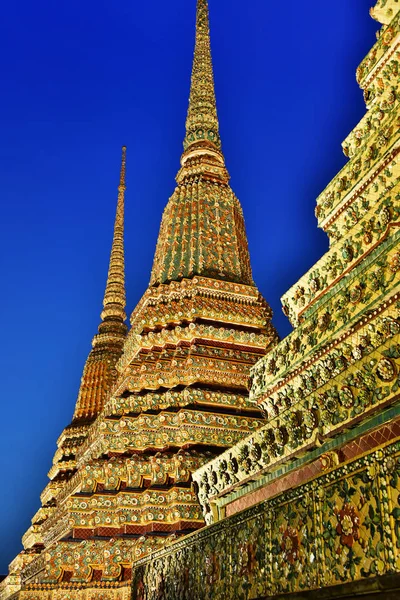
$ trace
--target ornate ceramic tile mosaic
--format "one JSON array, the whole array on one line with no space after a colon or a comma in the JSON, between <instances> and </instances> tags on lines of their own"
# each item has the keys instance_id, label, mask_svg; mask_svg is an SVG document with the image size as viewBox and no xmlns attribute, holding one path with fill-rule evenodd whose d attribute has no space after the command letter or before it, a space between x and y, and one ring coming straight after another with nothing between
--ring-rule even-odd
<instances>
[{"instance_id":1,"label":"ornate ceramic tile mosaic","mask_svg":"<svg viewBox=\"0 0 400 600\"><path fill-rule=\"evenodd\" d=\"M399 440L347 463L333 468L315 479L213 525L156 553L154 557L141 560L136 568L133 600L186 600L189 589L193 598L218 600L263 598L281 593L298 592L360 580L389 573L400 572L399 548L400 544L400 510L399 506L400 444ZM176 588L176 581L184 581L186 576L186 584ZM160 571L163 575L162 585Z\"/></svg>"}]
</instances>

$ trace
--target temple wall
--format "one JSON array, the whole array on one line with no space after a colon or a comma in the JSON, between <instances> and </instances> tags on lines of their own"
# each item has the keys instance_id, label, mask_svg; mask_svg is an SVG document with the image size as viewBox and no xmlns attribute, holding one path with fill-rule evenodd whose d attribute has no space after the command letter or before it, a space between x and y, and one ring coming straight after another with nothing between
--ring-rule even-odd
<instances>
[{"instance_id":1,"label":"temple wall","mask_svg":"<svg viewBox=\"0 0 400 600\"><path fill-rule=\"evenodd\" d=\"M359 582L390 574L400 573L400 436L393 441L328 470L306 483L288 490L233 516L206 528L137 563L133 578L134 582L133 600L182 600L210 598L214 600L253 599Z\"/></svg>"},{"instance_id":2,"label":"temple wall","mask_svg":"<svg viewBox=\"0 0 400 600\"><path fill-rule=\"evenodd\" d=\"M104 585L97 588L92 587L87 589L78 589L68 590L60 588L46 591L22 591L18 596L18 600L130 600L131 596L130 586L123 588L109 590L108 591Z\"/></svg>"}]
</instances>

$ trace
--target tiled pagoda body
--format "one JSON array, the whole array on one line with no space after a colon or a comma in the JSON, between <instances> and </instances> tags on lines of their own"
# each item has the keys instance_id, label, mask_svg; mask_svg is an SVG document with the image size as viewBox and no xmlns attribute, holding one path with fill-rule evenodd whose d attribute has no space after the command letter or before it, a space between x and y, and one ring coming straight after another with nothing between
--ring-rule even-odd
<instances>
[{"instance_id":1,"label":"tiled pagoda body","mask_svg":"<svg viewBox=\"0 0 400 600\"><path fill-rule=\"evenodd\" d=\"M269 415L265 425L200 468L192 475L208 526L136 563L133 575L133 600L196 600L276 599L310 600L364 598L380 600L398 600L400 585L400 131L400 3L396 0L378 0L370 14L382 23L377 42L357 69L357 79L364 92L368 112L342 145L349 161L317 199L316 217L331 241L329 251L283 296L283 307L294 327L293 332L270 350L251 370L252 382L250 400Z\"/></svg>"},{"instance_id":2,"label":"tiled pagoda body","mask_svg":"<svg viewBox=\"0 0 400 600\"><path fill-rule=\"evenodd\" d=\"M102 323L86 366L72 424L63 432L50 474L50 481L42 495L42 505L24 539L25 549L10 566L10 574L0 588L0 600L78 599L93 600L125 599L130 596L132 563L205 523L191 481L191 472L262 425L262 412L248 398L247 387L250 369L277 339L269 308L253 283L242 209L230 186L220 141L211 61L207 1L198 0L195 50L185 142L176 188L164 210L149 287L133 312L130 331L126 336L123 266L123 207L125 159L124 150L116 226ZM99 341L109 346L98 353Z\"/></svg>"},{"instance_id":3,"label":"tiled pagoda body","mask_svg":"<svg viewBox=\"0 0 400 600\"><path fill-rule=\"evenodd\" d=\"M216 524L173 551L158 553L153 561L142 561L136 582L143 582L146 600L156 599L157 590L150 594L148 582L163 573L163 588L170 590L169 577L178 579L180 560L191 566L192 556L199 570L206 569L207 559L213 566L213 599L228 600L246 592L246 599L279 598L288 593L296 598L398 598L400 580L400 325L400 107L400 4L395 0L379 0L370 12L382 25L377 41L357 70L357 80L363 90L368 112L342 144L349 161L317 199L316 215L320 227L329 235L330 249L283 297L283 307L295 329L253 367L250 399L268 413L268 424L194 473L207 524ZM188 584L194 597L205 598L190 578ZM169 574L161 569L168 560ZM166 600L173 599L170 592L163 595ZM229 565L222 573L220 564Z\"/></svg>"}]
</instances>

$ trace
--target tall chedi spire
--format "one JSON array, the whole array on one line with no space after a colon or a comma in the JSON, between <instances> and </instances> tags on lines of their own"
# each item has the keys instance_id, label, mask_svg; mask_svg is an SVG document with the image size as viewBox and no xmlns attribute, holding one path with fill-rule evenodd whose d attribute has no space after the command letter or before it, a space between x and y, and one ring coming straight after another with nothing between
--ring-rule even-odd
<instances>
[{"instance_id":1,"label":"tall chedi spire","mask_svg":"<svg viewBox=\"0 0 400 600\"><path fill-rule=\"evenodd\" d=\"M200 141L207 140L220 150L221 146L219 134L219 126L217 114L212 63L211 54L209 20L207 0L199 0L197 8L195 49L194 53L189 104L186 125L186 136L184 142L184 149L187 150L189 146L196 145Z\"/></svg>"},{"instance_id":2,"label":"tall chedi spire","mask_svg":"<svg viewBox=\"0 0 400 600\"><path fill-rule=\"evenodd\" d=\"M184 152L181 158L181 168L177 176L178 186L164 212L152 271L151 285L199 275L251 285L253 284L248 246L241 206L228 184L229 178L221 148L217 115L210 44L208 8L207 0L197 0L196 38L191 83L191 88L184 143Z\"/></svg>"},{"instance_id":3,"label":"tall chedi spire","mask_svg":"<svg viewBox=\"0 0 400 600\"><path fill-rule=\"evenodd\" d=\"M42 537L45 548L22 572L23 589L32 593L28 600L49 599L49 590L69 590L77 600L98 596L98 588L107 587L107 599L128 599L132 564L138 559L175 538L205 525L190 474L210 459L242 439L262 424L262 413L248 398L247 385L250 369L278 339L271 322L271 310L253 283L241 205L231 190L220 143L211 60L207 1L198 0L195 51L185 142L176 187L164 211L149 286L130 317L131 326L122 351L124 306L122 258L116 247L123 241L117 226L102 321L86 366L75 417L77 422L97 416L75 448L72 466L75 470L56 497L51 497L54 507L42 526ZM110 395L100 395L102 361L95 358L109 342L118 341L115 355L121 356L116 365L118 376ZM57 468L67 464L63 456ZM121 179L120 195L125 188Z\"/></svg>"},{"instance_id":4,"label":"tall chedi spire","mask_svg":"<svg viewBox=\"0 0 400 600\"><path fill-rule=\"evenodd\" d=\"M125 309L126 301L125 283L124 262L124 208L126 184L126 147L122 146L122 153L120 175L120 180L118 190L118 198L113 240L110 259L107 283L103 303L104 310L101 315L103 321L98 330L102 332L103 327L108 321L119 322L123 323L126 319ZM126 328L123 324L123 333L126 334Z\"/></svg>"},{"instance_id":5,"label":"tall chedi spire","mask_svg":"<svg viewBox=\"0 0 400 600\"><path fill-rule=\"evenodd\" d=\"M31 548L43 544L42 526L54 507L55 498L76 471L76 455L80 446L86 438L89 427L103 407L106 398L116 380L117 372L115 366L121 355L127 331L125 308L124 245L124 197L125 191L126 147L123 147L121 165L117 207L107 282L104 297L100 324L92 342L92 348L86 361L73 417L72 423L64 429L57 442L58 448L53 459L53 464L48 474L50 481L41 495L42 507L36 514L32 521L32 525L23 538L25 548Z\"/></svg>"},{"instance_id":6,"label":"tall chedi spire","mask_svg":"<svg viewBox=\"0 0 400 600\"><path fill-rule=\"evenodd\" d=\"M97 335L93 338L92 349L88 357L84 370L75 410L73 423L82 419L92 420L102 408L106 396L116 378L117 373L115 365L121 354L127 331L125 308L126 303L124 261L124 200L125 192L126 148L125 145L122 149L122 155L117 207L107 282L103 303L103 309Z\"/></svg>"}]
</instances>

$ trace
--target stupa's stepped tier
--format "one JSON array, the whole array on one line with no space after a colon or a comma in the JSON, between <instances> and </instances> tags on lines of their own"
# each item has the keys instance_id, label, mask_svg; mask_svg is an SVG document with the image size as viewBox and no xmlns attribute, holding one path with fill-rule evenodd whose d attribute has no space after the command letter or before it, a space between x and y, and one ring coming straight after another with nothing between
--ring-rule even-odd
<instances>
[{"instance_id":1,"label":"stupa's stepped tier","mask_svg":"<svg viewBox=\"0 0 400 600\"><path fill-rule=\"evenodd\" d=\"M398 113L396 109L400 76L399 65L398 34L393 37L387 36L383 33L374 47L360 66L358 70L359 84L364 88L366 68L365 64L378 54L373 50L379 47L384 54L379 62L381 69L378 74L375 70L370 85L375 84L376 89L366 91L366 101L369 111L358 125L343 143L345 153L352 157L357 155L357 161L353 161L347 164L332 181L318 198L316 213L320 227L326 230L343 210L351 198L365 186L365 180L374 178L382 171L376 168L384 155L390 156L388 150L395 152L397 148L398 132ZM387 39L387 44L383 44L383 39ZM400 19L400 13L395 20ZM391 24L390 32L394 30Z\"/></svg>"},{"instance_id":2,"label":"stupa's stepped tier","mask_svg":"<svg viewBox=\"0 0 400 600\"><path fill-rule=\"evenodd\" d=\"M203 523L196 498L190 487L191 472L209 460L212 455L207 452L202 453L181 451L177 454L134 455L131 459L112 458L108 460L99 460L91 463L77 473L58 497L58 510L47 517L40 531L40 541L48 546L61 538L85 539L95 536L135 535L153 532L161 532L194 529ZM26 540L26 547L31 547L33 532ZM184 485L183 491L178 489L177 485Z\"/></svg>"},{"instance_id":3,"label":"stupa's stepped tier","mask_svg":"<svg viewBox=\"0 0 400 600\"><path fill-rule=\"evenodd\" d=\"M50 481L41 495L42 504L46 504L56 497L58 490L62 488L76 469L76 457L78 450L85 440L89 429L89 423L83 426L79 425L71 425L64 430L57 441L57 450L53 458L53 463L48 473Z\"/></svg>"},{"instance_id":4,"label":"stupa's stepped tier","mask_svg":"<svg viewBox=\"0 0 400 600\"><path fill-rule=\"evenodd\" d=\"M325 230L335 231L332 226L337 225L336 221L339 217L355 200L364 195L370 185L378 186L382 178L390 178L393 174L389 174L391 167L395 169L394 176L399 176L396 167L398 163L397 156L399 152L399 141L398 118L392 113L392 121L384 131L375 132L377 144L373 143L364 149L360 149L346 165L325 191L318 199L318 205L316 211L320 226Z\"/></svg>"},{"instance_id":5,"label":"stupa's stepped tier","mask_svg":"<svg viewBox=\"0 0 400 600\"><path fill-rule=\"evenodd\" d=\"M355 273L361 262L368 263L383 241L390 245L390 238L396 235L400 221L399 184L400 180L400 133L398 111L398 96L400 88L399 56L397 46L399 13L388 28L384 29L378 41L365 60L382 52L385 57L385 69L380 72L382 83L379 96L365 116L343 144L345 151L352 158L318 198L316 212L320 226L329 234L331 245L329 251L282 298L283 306L293 325L297 326L305 319L317 314L325 297L325 302L337 293L338 287L348 287L349 272ZM365 70L365 61L362 62L361 71ZM348 301L352 302L351 292ZM389 29L394 35L388 35ZM383 37L388 42L383 44Z\"/></svg>"},{"instance_id":6,"label":"stupa's stepped tier","mask_svg":"<svg viewBox=\"0 0 400 600\"><path fill-rule=\"evenodd\" d=\"M270 310L255 287L196 277L192 280L173 282L149 289L135 310L131 319L132 327L121 359L118 365L120 373L118 385L115 390L114 397L124 395L128 392L139 392L199 384L211 386L222 386L244 392L247 387L248 370L277 338L275 330L270 325Z\"/></svg>"},{"instance_id":7,"label":"stupa's stepped tier","mask_svg":"<svg viewBox=\"0 0 400 600\"><path fill-rule=\"evenodd\" d=\"M48 505L53 502L56 497L57 497L61 490L63 490L68 483L73 473L69 471L67 472L63 472L61 471L57 477L50 481L44 489L40 497L42 505Z\"/></svg>"},{"instance_id":8,"label":"stupa's stepped tier","mask_svg":"<svg viewBox=\"0 0 400 600\"><path fill-rule=\"evenodd\" d=\"M366 56L359 66L356 73L357 82L364 91L364 95L368 109L379 95L379 89L382 91L387 83L390 83L390 70L384 72L391 60L398 60L399 43L400 37L398 31L398 27L400 20L400 15L397 8L397 14L386 27L383 27L378 34L378 39L376 43ZM394 74L399 74L396 67Z\"/></svg>"},{"instance_id":9,"label":"stupa's stepped tier","mask_svg":"<svg viewBox=\"0 0 400 600\"><path fill-rule=\"evenodd\" d=\"M300 361L299 368L288 376L277 381L273 387L266 384L262 377L262 363L257 365L251 396L263 406L269 417L267 424L231 449L226 451L196 472L194 477L199 486L199 497L203 505L207 522L212 520L209 503L210 498L226 494L234 484L240 484L275 468L281 463L300 455L319 444L327 438L337 435L345 429L381 410L396 401L399 391L400 353L400 291L386 298L377 309L364 316L357 329L350 328L346 334L335 343L330 343L320 352L315 352L310 361Z\"/></svg>"},{"instance_id":10,"label":"stupa's stepped tier","mask_svg":"<svg viewBox=\"0 0 400 600\"><path fill-rule=\"evenodd\" d=\"M327 381L332 381L333 377L339 376L343 380L347 371L383 343L387 343L400 333L400 288L399 291L386 299L384 304L364 317L360 322L358 328L349 328L347 334L339 337L336 343L330 343L321 352L315 352L311 360L302 362L300 368L277 380L271 385L255 380L252 392L252 397L262 404L271 417L287 409L288 401L291 405L317 392L322 393ZM377 381L375 375L372 380ZM385 359L382 364L386 364Z\"/></svg>"},{"instance_id":11,"label":"stupa's stepped tier","mask_svg":"<svg viewBox=\"0 0 400 600\"><path fill-rule=\"evenodd\" d=\"M397 229L396 234L387 239L369 255L367 260L357 267L316 304L311 315L302 323L280 344L276 347L252 369L253 385L252 398L258 397L259 389L267 390L291 376L302 363L309 360L315 361L318 354L325 354L329 347L334 347L343 339L350 335L350 331L359 329L366 318L370 318L376 308L385 297L388 288L393 287L394 295L400 288L398 273L400 258L398 246L400 233Z\"/></svg>"},{"instance_id":12,"label":"stupa's stepped tier","mask_svg":"<svg viewBox=\"0 0 400 600\"><path fill-rule=\"evenodd\" d=\"M104 421L101 427L100 436L105 438L99 442L105 447L108 447L111 451L120 449L125 452L127 448L132 447L134 439L134 446L139 450L144 450L150 447L163 449L168 446L197 444L204 445L229 445L235 440L242 437L244 432L258 428L263 421L259 419L203 412L181 410L177 413L163 412L158 415L143 415L137 418L124 417L122 421Z\"/></svg>"},{"instance_id":13,"label":"stupa's stepped tier","mask_svg":"<svg viewBox=\"0 0 400 600\"><path fill-rule=\"evenodd\" d=\"M136 338L136 344L132 343L129 349L133 355L140 350L161 350L164 348L172 348L180 343L191 344L201 340L205 343L209 343L222 342L228 345L238 345L249 348L253 348L257 350L261 347L270 343L270 336L247 331L224 327L220 325L218 326L200 324L191 322L189 325L176 326L172 325L173 328L167 329L162 329L161 331L144 333Z\"/></svg>"},{"instance_id":14,"label":"stupa's stepped tier","mask_svg":"<svg viewBox=\"0 0 400 600\"><path fill-rule=\"evenodd\" d=\"M293 469L292 485L298 485L296 464L307 463L307 456L320 457L322 468L331 468L340 462L341 444L358 440L364 431L373 431L397 417L400 385L400 182L398 102L398 34L400 27L400 14L396 6L395 16L388 27L383 28L378 41L357 72L362 86L370 95L372 82L381 86L380 104L368 94L370 111L344 143L352 158L318 199L317 213L320 225L331 235L330 251L283 297L283 304L296 328L251 369L252 383L250 397L268 416L267 424L199 469L194 475L207 523L223 517L225 509L234 501L237 511L245 506L246 493L258 499L268 481L278 494L281 475ZM376 445L384 443L387 439L377 436ZM386 9L392 8L394 2L387 2Z\"/></svg>"},{"instance_id":15,"label":"stupa's stepped tier","mask_svg":"<svg viewBox=\"0 0 400 600\"><path fill-rule=\"evenodd\" d=\"M397 121L393 113L398 114L399 99L396 90L398 86L398 80L399 74L397 71L397 60L396 63L389 63L388 68L391 67L391 71L388 75L392 81L390 85L385 85L384 89L380 90L380 95L358 124L349 134L342 144L343 151L345 155L351 158L360 151L362 152L367 146L375 141L384 141L385 134L394 124L397 125ZM361 164L357 161L353 168L354 171L360 170ZM325 197L323 202L327 202L326 208L329 208L329 199Z\"/></svg>"},{"instance_id":16,"label":"stupa's stepped tier","mask_svg":"<svg viewBox=\"0 0 400 600\"><path fill-rule=\"evenodd\" d=\"M48 545L61 538L87 539L95 537L107 537L111 538L116 536L133 535L137 536L157 532L161 533L192 530L203 525L202 514L195 494L190 487L177 487L173 486L166 490L151 489L144 491L121 490L112 494L97 492L93 495L81 494L72 496L56 517L48 520L43 528L44 542Z\"/></svg>"},{"instance_id":17,"label":"stupa's stepped tier","mask_svg":"<svg viewBox=\"0 0 400 600\"><path fill-rule=\"evenodd\" d=\"M389 214L383 209L393 207L393 200L390 207L385 206L388 195L394 198L392 190L398 186L400 177L394 175L398 172L399 158L398 155L387 168L384 176L380 176L372 185L367 187L365 192L354 200L339 216L330 229L326 231L330 238L331 246L340 253L345 245L342 241L351 233L361 245L359 251L368 252L368 248L374 247L373 241L377 241L380 235L385 235L389 220L395 221L396 215ZM345 259L354 262L359 256L355 258L345 255Z\"/></svg>"},{"instance_id":18,"label":"stupa's stepped tier","mask_svg":"<svg viewBox=\"0 0 400 600\"><path fill-rule=\"evenodd\" d=\"M370 9L370 13L372 17L384 25L388 25L392 19L396 16L397 12L400 10L400 6L398 0L379 0L375 5L375 6Z\"/></svg>"},{"instance_id":19,"label":"stupa's stepped tier","mask_svg":"<svg viewBox=\"0 0 400 600\"><path fill-rule=\"evenodd\" d=\"M341 239L334 245L328 251L282 298L283 308L294 326L298 326L305 319L318 312L321 302L326 302L335 295L340 287L349 286L348 280L360 271L359 264L365 271L365 265L386 242L386 248L391 245L398 232L400 221L400 203L398 198L400 178L400 154L386 171L388 176L375 185L370 185L347 213L343 226Z\"/></svg>"},{"instance_id":20,"label":"stupa's stepped tier","mask_svg":"<svg viewBox=\"0 0 400 600\"><path fill-rule=\"evenodd\" d=\"M204 157L201 149L205 146L200 137L197 146L197 153L194 153L183 162L183 165L177 175L176 180L178 184L185 184L190 177L191 184L183 186L184 190L189 191L190 196L197 196L199 192L199 188L196 180L201 176L206 176L208 180L217 183L226 183L229 179L229 175L220 154L216 152L212 155L208 153Z\"/></svg>"},{"instance_id":21,"label":"stupa's stepped tier","mask_svg":"<svg viewBox=\"0 0 400 600\"><path fill-rule=\"evenodd\" d=\"M107 406L105 412L105 416L113 415L121 415L130 413L134 413L138 411L161 410L171 407L177 408L189 406L195 406L209 408L213 406L216 408L254 412L254 404L249 398L247 393L240 394L227 391L221 392L210 389L200 389L193 387L186 387L182 390L169 390L166 392L159 392L140 394L131 394L128 396L123 396L113 397Z\"/></svg>"},{"instance_id":22,"label":"stupa's stepped tier","mask_svg":"<svg viewBox=\"0 0 400 600\"><path fill-rule=\"evenodd\" d=\"M182 446L206 446L211 445L215 447L228 446L242 438L249 430L253 430L260 426L263 420L246 416L221 414L210 412L181 409L177 412L163 411L156 415L142 414L137 417L105 418L99 419L90 431L88 438L79 455L79 462L83 464L100 456L105 453L120 453L151 450L166 450Z\"/></svg>"},{"instance_id":23,"label":"stupa's stepped tier","mask_svg":"<svg viewBox=\"0 0 400 600\"><path fill-rule=\"evenodd\" d=\"M123 394L127 392L139 392L145 390L156 390L160 388L171 388L178 385L188 386L196 384L224 386L228 389L236 388L240 391L245 391L247 386L249 369L264 353L261 349L251 352L242 350L228 344L222 345L202 344L202 340L196 340L196 344L188 345L179 345L175 348L149 352L143 351L139 356L136 363L132 362L121 379L117 389L118 394Z\"/></svg>"},{"instance_id":24,"label":"stupa's stepped tier","mask_svg":"<svg viewBox=\"0 0 400 600\"><path fill-rule=\"evenodd\" d=\"M148 555L152 552L163 547L167 542L175 540L174 536L144 538L143 536L137 539L88 540L80 541L60 542L54 545L39 557L34 557L23 572L22 581L24 585L23 600L36 600L43 597L47 599L49 597L41 594L48 592L51 598L51 590L61 587L60 594L56 598L62 598L63 592L67 593L75 583L80 583L79 588L94 587L95 598L101 598L102 590L118 589L130 576L130 565L137 559ZM131 594L127 585L127 595L116 597L129 599ZM74 595L76 598L76 586Z\"/></svg>"},{"instance_id":25,"label":"stupa's stepped tier","mask_svg":"<svg viewBox=\"0 0 400 600\"><path fill-rule=\"evenodd\" d=\"M22 537L22 542L24 549L28 549L35 546L39 546L43 545L42 525L42 521L38 524L33 523ZM31 521L34 522L35 518Z\"/></svg>"},{"instance_id":26,"label":"stupa's stepped tier","mask_svg":"<svg viewBox=\"0 0 400 600\"><path fill-rule=\"evenodd\" d=\"M255 287L200 277L193 278L149 288L133 312L131 319L132 328L128 335L123 354L118 364L118 368L121 372L136 353L142 342L136 335L150 332L157 333L159 328L185 325L201 320L213 323L218 327L218 323L229 324L233 327L248 328L254 332L270 333L270 325L271 311ZM192 337L192 329L187 335Z\"/></svg>"},{"instance_id":27,"label":"stupa's stepped tier","mask_svg":"<svg viewBox=\"0 0 400 600\"><path fill-rule=\"evenodd\" d=\"M147 487L151 485L165 485L172 479L175 484L190 482L191 471L209 459L211 455L207 452L202 453L194 452L180 451L176 454L158 453L149 456L137 454L128 459L124 458L113 457L107 461L103 460L92 461L76 474L80 481L79 492L84 493L94 493L99 488L110 491L118 490L121 486L133 489Z\"/></svg>"}]
</instances>

